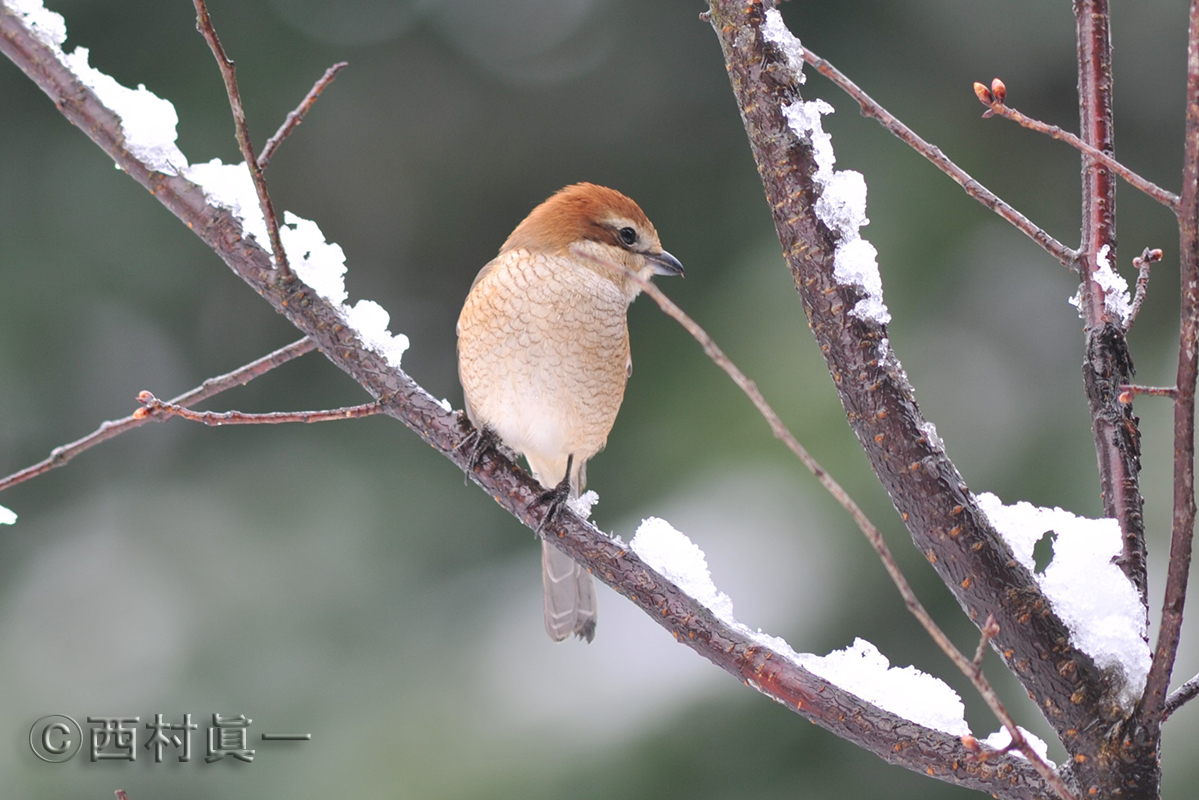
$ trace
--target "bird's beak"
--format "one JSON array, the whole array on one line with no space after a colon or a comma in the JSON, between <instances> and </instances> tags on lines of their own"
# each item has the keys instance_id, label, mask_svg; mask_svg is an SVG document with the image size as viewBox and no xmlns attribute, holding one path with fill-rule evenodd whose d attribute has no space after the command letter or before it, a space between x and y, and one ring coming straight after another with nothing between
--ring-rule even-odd
<instances>
[{"instance_id":1,"label":"bird's beak","mask_svg":"<svg viewBox=\"0 0 1199 800\"><path fill-rule=\"evenodd\" d=\"M676 276L685 276L685 272L682 264L672 255L668 252L662 251L656 254L646 254L645 256L652 266L654 274L659 275Z\"/></svg>"}]
</instances>

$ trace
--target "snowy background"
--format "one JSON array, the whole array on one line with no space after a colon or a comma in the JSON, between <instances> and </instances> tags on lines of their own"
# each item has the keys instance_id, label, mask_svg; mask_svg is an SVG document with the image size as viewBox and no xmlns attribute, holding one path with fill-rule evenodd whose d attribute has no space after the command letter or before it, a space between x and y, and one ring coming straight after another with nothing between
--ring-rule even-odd
<instances>
[{"instance_id":1,"label":"snowy background","mask_svg":"<svg viewBox=\"0 0 1199 800\"><path fill-rule=\"evenodd\" d=\"M528 533L399 424L374 419L325 425L211 430L177 421L138 430L0 498L21 517L0 538L0 774L14 797L162 798L977 797L883 764L738 685L604 588L596 642L553 646L542 630L537 550ZM237 65L251 129L259 146L331 62L352 62L268 168L275 205L314 220L347 253L349 295L380 301L412 343L403 363L428 390L461 406L454 364L453 321L475 273L530 208L561 185L585 179L614 186L638 200L689 277L662 283L761 387L792 428L883 528L923 599L965 651L977 636L908 539L849 432L779 253L715 40L696 3L605 0L352 0L212 0L214 22ZM66 121L13 65L0 61L0 472L6 475L132 408L140 389L167 398L298 337L174 219ZM819 76L810 75L804 96L829 100L838 167L863 172L870 190L866 238L878 249L894 349L972 489L1097 517L1096 465L1080 382L1081 340L1068 273L870 121ZM629 538L643 516L661 515L703 548L714 579L745 623L785 637L796 650L825 653L869 638L895 666L915 665L958 688L976 734L997 726L907 613L855 526L771 436L764 422L682 331L643 299L630 312L636 369L610 445L589 467L598 524ZM790 2L783 16L802 39L1003 197L1069 244L1077 238L1078 160L1064 147L982 114L969 83L1002 76L1016 109L1076 129L1073 21L1068 4L877 0L844 4ZM186 0L49 0L98 69L171 100L179 115L179 145L191 161L239 160L220 78ZM28 726L45 714L193 717L204 727L215 712L252 717L251 731L311 731L306 745L258 745L256 762L204 764L202 739L190 764L163 762L41 764L27 748ZM1181 152L1185 3L1162 0L1150 10L1115 9L1117 142L1122 160L1174 189ZM1119 271L1146 245L1166 250L1131 340L1142 382L1171 383L1174 357L1177 235L1165 210L1121 186ZM209 403L211 409L299 409L363 402L361 389L315 354ZM1159 598L1169 518L1169 405L1140 399L1154 599ZM1166 793L1199 780L1198 711L1187 709L1166 725ZM1040 717L991 655L989 672L1026 728L1049 737ZM1186 627L1177 680L1199 672L1198 629Z\"/></svg>"}]
</instances>

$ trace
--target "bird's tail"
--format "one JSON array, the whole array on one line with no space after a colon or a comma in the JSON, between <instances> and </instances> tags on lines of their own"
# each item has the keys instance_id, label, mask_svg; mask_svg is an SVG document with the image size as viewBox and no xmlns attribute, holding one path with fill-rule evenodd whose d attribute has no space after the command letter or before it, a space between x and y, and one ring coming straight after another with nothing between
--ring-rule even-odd
<instances>
[{"instance_id":1,"label":"bird's tail","mask_svg":"<svg viewBox=\"0 0 1199 800\"><path fill-rule=\"evenodd\" d=\"M589 642L594 638L597 616L597 604L594 580L588 571L548 541L542 541L542 563L545 625L548 634L554 641L561 641L569 637L572 633Z\"/></svg>"}]
</instances>

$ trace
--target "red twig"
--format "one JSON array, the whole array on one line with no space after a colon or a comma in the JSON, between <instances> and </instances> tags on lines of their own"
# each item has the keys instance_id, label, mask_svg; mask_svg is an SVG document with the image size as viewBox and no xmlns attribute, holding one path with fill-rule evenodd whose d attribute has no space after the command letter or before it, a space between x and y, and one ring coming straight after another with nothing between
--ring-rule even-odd
<instances>
[{"instance_id":1,"label":"red twig","mask_svg":"<svg viewBox=\"0 0 1199 800\"><path fill-rule=\"evenodd\" d=\"M1116 205L1116 177L1107 166L1086 153L1082 154L1082 211L1080 313L1084 320L1085 353L1083 369L1084 387L1092 422L1104 516L1118 520L1122 537L1122 551L1117 564L1137 588L1148 617L1148 597L1143 502L1139 487L1140 451L1138 421L1128 406L1119 402L1119 386L1132 383L1133 366L1125 332L1126 320L1115 319L1107 309L1106 290L1098 279L1098 253L1105 252L1111 264L1117 264L1115 215ZM1080 128L1081 140L1093 149L1113 153L1112 73L1109 0L1075 0Z\"/></svg>"},{"instance_id":2,"label":"red twig","mask_svg":"<svg viewBox=\"0 0 1199 800\"><path fill-rule=\"evenodd\" d=\"M1158 186L1122 164L1110 155L1086 143L1074 134L1060 128L1029 117L1005 104L1003 99L1006 89L1002 81L994 78L990 91L981 83L974 83L975 93L991 112L983 117L999 116L1010 120L1030 130L1045 134L1056 140L1064 142L1113 171L1135 188L1177 213L1179 196Z\"/></svg>"},{"instance_id":3,"label":"red twig","mask_svg":"<svg viewBox=\"0 0 1199 800\"><path fill-rule=\"evenodd\" d=\"M1076 270L1078 253L1061 243L996 195L959 167L938 148L926 141L895 117L826 60L804 47L803 52L805 61L838 86L858 103L863 115L874 119L895 136L906 143L961 186L967 194L1006 220L1029 237L1065 267Z\"/></svg>"},{"instance_id":4,"label":"red twig","mask_svg":"<svg viewBox=\"0 0 1199 800\"><path fill-rule=\"evenodd\" d=\"M236 79L234 62L227 56L212 24L206 5L206 0L193 0L197 13L197 29L207 41L219 66L226 88L234 119L236 136L245 162L251 174L265 220L277 270L281 279L290 279L292 275L280 237L277 219L258 160L255 156Z\"/></svg>"},{"instance_id":5,"label":"red twig","mask_svg":"<svg viewBox=\"0 0 1199 800\"><path fill-rule=\"evenodd\" d=\"M1167 692L1178 648L1192 554L1192 544L1196 514L1194 483L1195 395L1199 363L1199 0L1192 0L1189 15L1185 139L1182 189L1179 207L1181 300L1179 361L1174 409L1174 466L1172 535L1161 622L1153 659L1142 701L1142 720L1153 732L1166 714Z\"/></svg>"},{"instance_id":6,"label":"red twig","mask_svg":"<svg viewBox=\"0 0 1199 800\"><path fill-rule=\"evenodd\" d=\"M1151 266L1162 259L1164 252L1160 249L1154 249L1146 248L1139 257L1134 258L1133 263L1138 271L1138 278L1136 283L1135 294L1131 306L1131 312L1127 327L1130 327L1137 317L1146 295Z\"/></svg>"},{"instance_id":7,"label":"red twig","mask_svg":"<svg viewBox=\"0 0 1199 800\"><path fill-rule=\"evenodd\" d=\"M48 458L40 462L0 480L0 492L66 464L79 454L107 440L152 421L161 421L164 417L157 415L148 415L136 413L120 419L106 421L94 432L78 440L54 449ZM183 407L191 406L237 385L242 385L289 361L314 349L317 343L306 337L292 344L271 353L232 372L206 380L199 386L169 401L171 405Z\"/></svg>"},{"instance_id":8,"label":"red twig","mask_svg":"<svg viewBox=\"0 0 1199 800\"><path fill-rule=\"evenodd\" d=\"M981 655L972 662L957 648L926 611L900 569L879 530L850 496L802 445L765 399L758 388L716 344L710 335L656 286L628 268L600 258L580 249L571 247L573 255L619 272L638 285L669 316L681 325L702 347L711 360L726 373L751 401L768 423L772 431L811 472L826 491L848 512L874 549L908 609L942 651L969 680L1012 738L1011 748L1020 750L1063 800L1075 800L1061 778L1034 750L994 691L980 667ZM990 617L983 633L984 642L999 631L994 619Z\"/></svg>"},{"instance_id":9,"label":"red twig","mask_svg":"<svg viewBox=\"0 0 1199 800\"><path fill-rule=\"evenodd\" d=\"M237 411L215 412L198 412L161 401L148 391L141 391L136 399L145 406L133 415L147 417L157 414L173 416L215 427L230 425L298 423L310 423L361 418L381 413L383 409L378 401L359 405L326 410L290 412L247 413Z\"/></svg>"},{"instance_id":10,"label":"red twig","mask_svg":"<svg viewBox=\"0 0 1199 800\"><path fill-rule=\"evenodd\" d=\"M1154 396L1175 398L1178 390L1174 387L1157 387L1133 384L1127 384L1120 387L1119 402L1126 404L1131 403L1134 397L1138 395Z\"/></svg>"},{"instance_id":11,"label":"red twig","mask_svg":"<svg viewBox=\"0 0 1199 800\"><path fill-rule=\"evenodd\" d=\"M276 149L300 124L305 116L322 93L335 78L338 72L348 66L348 62L339 62L330 67L306 95L297 108L288 114L284 122L275 134L269 138L256 160L260 170L265 170Z\"/></svg>"}]
</instances>

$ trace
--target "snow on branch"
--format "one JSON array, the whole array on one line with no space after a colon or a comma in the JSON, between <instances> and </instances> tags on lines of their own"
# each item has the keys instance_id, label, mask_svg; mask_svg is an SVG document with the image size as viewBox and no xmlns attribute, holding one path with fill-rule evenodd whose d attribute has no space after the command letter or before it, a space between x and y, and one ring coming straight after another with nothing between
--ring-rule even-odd
<instances>
[{"instance_id":1,"label":"snow on branch","mask_svg":"<svg viewBox=\"0 0 1199 800\"><path fill-rule=\"evenodd\" d=\"M983 493L978 496L979 505L1028 571L1034 571L1034 548L1045 536L1052 536L1053 558L1036 579L1058 615L1066 622L1075 646L1089 654L1100 668L1118 668L1124 679L1119 699L1129 711L1143 692L1151 661L1145 610L1136 587L1114 561L1122 552L1122 535L1116 519L1084 519L1060 508L1036 507L1025 501L1006 506L995 494Z\"/></svg>"},{"instance_id":2,"label":"snow on branch","mask_svg":"<svg viewBox=\"0 0 1199 800\"><path fill-rule=\"evenodd\" d=\"M68 36L63 16L45 9L41 0L4 0L4 5L16 13L42 45L85 86L91 89L101 104L120 118L124 149L152 172L182 177L202 188L207 202L231 212L241 225L244 239L262 243L269 242L268 228L247 163L227 165L216 159L192 166L176 144L178 119L174 106L141 85L134 91L88 65L89 50L77 46L69 55L62 50ZM316 223L285 211L285 226L280 232L289 260L302 280L337 307L346 325L356 330L364 344L398 368L409 343L407 336L388 332L389 314L375 302L363 299L352 307L344 305L347 295L344 284L345 256L340 246L326 242Z\"/></svg>"}]
</instances>

